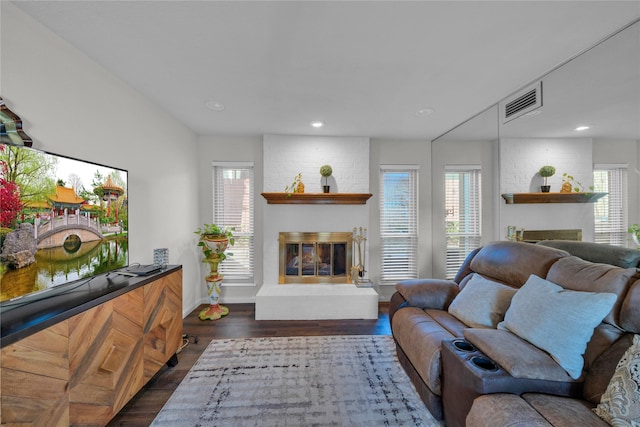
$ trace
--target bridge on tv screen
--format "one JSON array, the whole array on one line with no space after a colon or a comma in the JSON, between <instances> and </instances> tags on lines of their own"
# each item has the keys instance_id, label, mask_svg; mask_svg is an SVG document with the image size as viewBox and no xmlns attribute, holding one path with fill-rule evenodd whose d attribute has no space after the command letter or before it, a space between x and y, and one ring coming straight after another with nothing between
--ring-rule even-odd
<instances>
[{"instance_id":1,"label":"bridge on tv screen","mask_svg":"<svg viewBox=\"0 0 640 427\"><path fill-rule=\"evenodd\" d=\"M72 248L79 245L84 242L100 240L104 238L100 225L97 219L81 215L72 214L68 215L57 216L48 221L41 222L37 218L34 230L35 238L37 242L37 247L40 249L64 246Z\"/></svg>"}]
</instances>

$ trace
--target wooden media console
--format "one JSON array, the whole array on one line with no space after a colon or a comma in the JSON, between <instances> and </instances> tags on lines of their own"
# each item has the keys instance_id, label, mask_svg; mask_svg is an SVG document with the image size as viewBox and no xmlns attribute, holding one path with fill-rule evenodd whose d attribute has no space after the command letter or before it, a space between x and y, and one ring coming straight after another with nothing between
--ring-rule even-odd
<instances>
[{"instance_id":1,"label":"wooden media console","mask_svg":"<svg viewBox=\"0 0 640 427\"><path fill-rule=\"evenodd\" d=\"M166 362L170 367L178 363L176 354L182 342L182 266L171 266L159 273L144 277L130 277L111 274L99 276L67 293L63 292L8 311L2 315L2 347L0 355L0 425L14 425L65 426L70 425L105 426Z\"/></svg>"}]
</instances>

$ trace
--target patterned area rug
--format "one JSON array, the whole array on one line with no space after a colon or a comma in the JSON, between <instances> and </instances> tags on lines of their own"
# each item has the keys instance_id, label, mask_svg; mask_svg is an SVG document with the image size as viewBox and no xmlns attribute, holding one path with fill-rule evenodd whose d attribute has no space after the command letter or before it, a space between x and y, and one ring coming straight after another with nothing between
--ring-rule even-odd
<instances>
[{"instance_id":1,"label":"patterned area rug","mask_svg":"<svg viewBox=\"0 0 640 427\"><path fill-rule=\"evenodd\" d=\"M393 340L390 336L327 336L323 337L292 337L213 340L203 353L153 422L152 426L384 426L441 426L426 409L396 358Z\"/></svg>"}]
</instances>

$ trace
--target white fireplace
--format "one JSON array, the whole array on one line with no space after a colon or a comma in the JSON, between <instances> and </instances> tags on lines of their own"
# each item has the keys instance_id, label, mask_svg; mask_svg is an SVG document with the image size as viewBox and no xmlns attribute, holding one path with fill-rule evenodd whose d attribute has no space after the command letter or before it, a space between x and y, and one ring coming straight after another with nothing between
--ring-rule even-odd
<instances>
[{"instance_id":1,"label":"white fireplace","mask_svg":"<svg viewBox=\"0 0 640 427\"><path fill-rule=\"evenodd\" d=\"M303 280L280 284L279 274L280 232L327 233L349 232L357 227L369 228L369 212L371 200L363 205L335 205L269 204L263 199L263 279L263 284L256 296L256 320L277 319L377 318L378 296L374 289L357 288L350 280L349 274L331 283L305 284ZM362 137L325 137L265 135L263 140L264 164L263 192L283 192L297 174L301 173L306 193L322 193L322 182L319 170L322 165L330 164L333 169L331 192L352 193L370 193L369 184L369 139Z\"/></svg>"}]
</instances>

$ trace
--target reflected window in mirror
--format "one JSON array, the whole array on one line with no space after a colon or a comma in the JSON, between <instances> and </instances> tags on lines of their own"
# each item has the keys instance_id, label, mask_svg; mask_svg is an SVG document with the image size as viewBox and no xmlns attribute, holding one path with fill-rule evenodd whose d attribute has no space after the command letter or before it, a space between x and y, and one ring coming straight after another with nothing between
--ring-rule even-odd
<instances>
[{"instance_id":1,"label":"reflected window in mirror","mask_svg":"<svg viewBox=\"0 0 640 427\"><path fill-rule=\"evenodd\" d=\"M594 170L594 192L606 192L608 194L594 203L594 219L595 226L594 235L596 243L603 243L618 246L626 246L628 237L627 233L628 225L627 214L628 210L627 183L627 165L595 165Z\"/></svg>"},{"instance_id":2,"label":"reflected window in mirror","mask_svg":"<svg viewBox=\"0 0 640 427\"><path fill-rule=\"evenodd\" d=\"M480 166L455 166L445 166L445 214L446 254L446 279L453 279L463 262L472 251L480 246L481 238L481 171Z\"/></svg>"}]
</instances>

